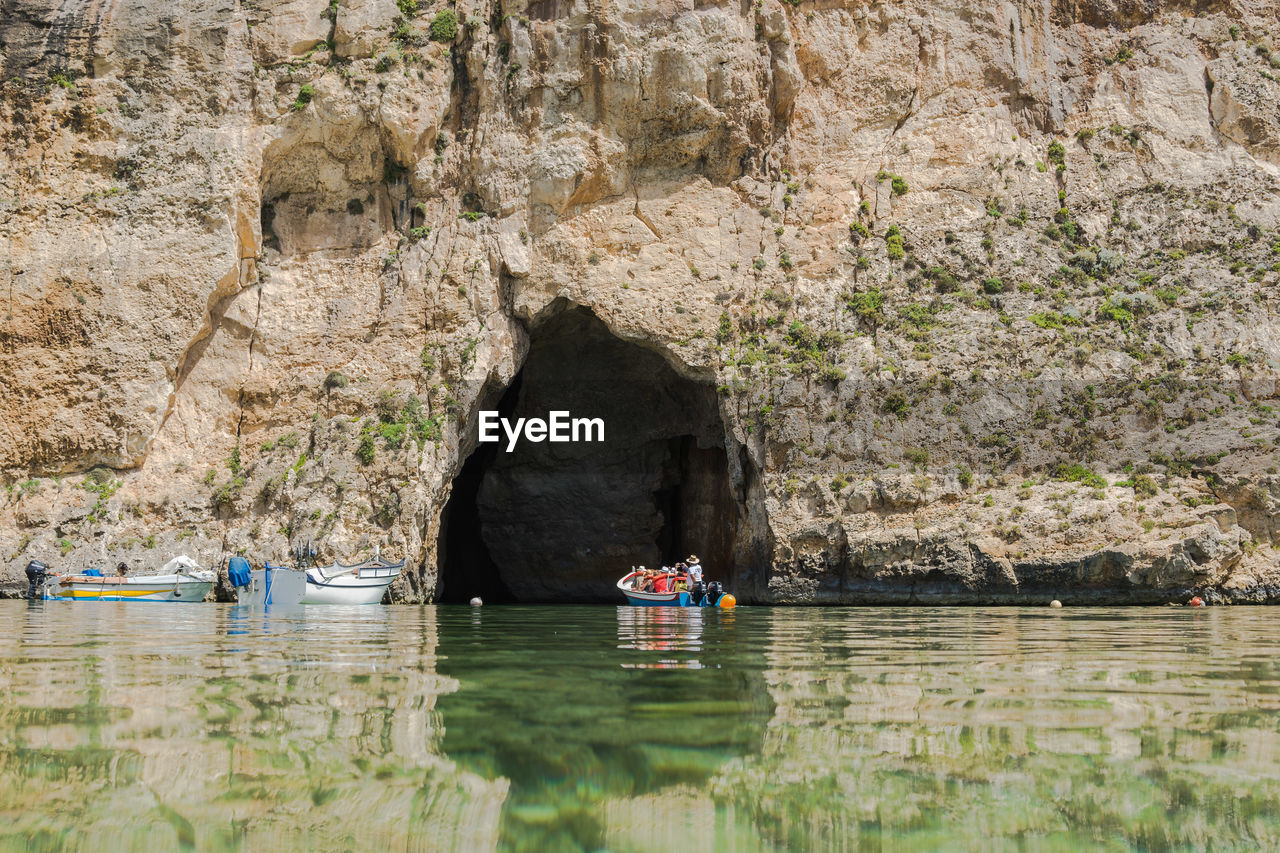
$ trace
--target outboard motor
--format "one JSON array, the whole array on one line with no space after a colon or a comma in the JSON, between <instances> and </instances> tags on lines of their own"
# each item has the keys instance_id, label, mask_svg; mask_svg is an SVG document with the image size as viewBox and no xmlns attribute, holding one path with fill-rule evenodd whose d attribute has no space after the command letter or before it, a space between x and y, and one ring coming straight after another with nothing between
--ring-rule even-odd
<instances>
[{"instance_id":1,"label":"outboard motor","mask_svg":"<svg viewBox=\"0 0 1280 853\"><path fill-rule=\"evenodd\" d=\"M719 599L722 594L722 584L718 581L712 581L707 584L706 602L708 606L714 606L718 603Z\"/></svg>"},{"instance_id":2,"label":"outboard motor","mask_svg":"<svg viewBox=\"0 0 1280 853\"><path fill-rule=\"evenodd\" d=\"M28 600L37 600L41 595L40 590L46 580L48 573L48 566L42 562L37 560L33 560L28 563L25 570L29 585L27 596Z\"/></svg>"},{"instance_id":3,"label":"outboard motor","mask_svg":"<svg viewBox=\"0 0 1280 853\"><path fill-rule=\"evenodd\" d=\"M693 601L699 604L703 604L703 599L706 593L707 589L704 583L701 581L694 583L691 591Z\"/></svg>"}]
</instances>

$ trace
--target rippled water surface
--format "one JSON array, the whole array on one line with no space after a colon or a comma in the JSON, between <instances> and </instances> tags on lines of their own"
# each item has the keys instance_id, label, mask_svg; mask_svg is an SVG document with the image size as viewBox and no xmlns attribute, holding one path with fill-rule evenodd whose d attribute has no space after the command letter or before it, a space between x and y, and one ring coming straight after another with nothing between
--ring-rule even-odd
<instances>
[{"instance_id":1,"label":"rippled water surface","mask_svg":"<svg viewBox=\"0 0 1280 853\"><path fill-rule=\"evenodd\" d=\"M0 849L292 849L467 850L879 849L1280 848L1280 626L1274 609L758 609L685 611L600 607L321 607L264 616L226 605L0 602L5 639L0 652Z\"/></svg>"}]
</instances>

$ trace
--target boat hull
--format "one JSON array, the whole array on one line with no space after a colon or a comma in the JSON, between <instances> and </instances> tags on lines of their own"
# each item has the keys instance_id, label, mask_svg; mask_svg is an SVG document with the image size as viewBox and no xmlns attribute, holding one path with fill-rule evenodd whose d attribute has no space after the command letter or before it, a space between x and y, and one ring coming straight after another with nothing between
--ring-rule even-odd
<instances>
[{"instance_id":1,"label":"boat hull","mask_svg":"<svg viewBox=\"0 0 1280 853\"><path fill-rule=\"evenodd\" d=\"M132 601L186 603L202 601L213 587L213 572L200 572L193 575L163 575L126 578L77 576L52 578L46 582L43 592L43 600L88 601Z\"/></svg>"},{"instance_id":2,"label":"boat hull","mask_svg":"<svg viewBox=\"0 0 1280 853\"><path fill-rule=\"evenodd\" d=\"M629 605L645 607L686 607L693 606L690 593L683 591L675 593L661 594L648 594L623 591Z\"/></svg>"},{"instance_id":3,"label":"boat hull","mask_svg":"<svg viewBox=\"0 0 1280 853\"><path fill-rule=\"evenodd\" d=\"M344 577L325 581L308 577L304 596L300 603L307 604L364 605L381 603L387 588L396 576L366 579L363 575L358 578Z\"/></svg>"}]
</instances>

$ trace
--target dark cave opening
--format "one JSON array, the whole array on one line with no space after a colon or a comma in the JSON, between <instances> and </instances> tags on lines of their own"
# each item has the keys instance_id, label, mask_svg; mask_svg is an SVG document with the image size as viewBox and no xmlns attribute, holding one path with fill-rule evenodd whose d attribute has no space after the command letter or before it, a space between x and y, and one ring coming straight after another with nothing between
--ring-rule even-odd
<instances>
[{"instance_id":1,"label":"dark cave opening","mask_svg":"<svg viewBox=\"0 0 1280 853\"><path fill-rule=\"evenodd\" d=\"M477 446L453 481L451 495L441 515L438 557L441 566L452 566L453 571L440 571L435 599L439 603L467 603L476 595L488 603L511 603L515 598L502 581L501 574L484 541L480 524L480 515L474 510L485 472L500 451L498 444L486 443ZM514 410L522 378L518 374L511 385L503 394L496 408L505 417L509 417Z\"/></svg>"},{"instance_id":2,"label":"dark cave opening","mask_svg":"<svg viewBox=\"0 0 1280 853\"><path fill-rule=\"evenodd\" d=\"M739 499L745 490L734 488L715 389L710 384L681 376L659 353L617 337L588 310L579 308L562 311L533 329L526 361L495 407L503 419L548 418L551 411L567 411L572 418L600 418L604 423L603 441L558 442L521 440L509 452L505 434L498 443L478 443L456 477L440 522L436 602L463 603L477 595L489 602L622 602L614 583L634 565L658 566L698 553L709 578L734 584L739 528L745 514Z\"/></svg>"},{"instance_id":3,"label":"dark cave opening","mask_svg":"<svg viewBox=\"0 0 1280 853\"><path fill-rule=\"evenodd\" d=\"M655 504L664 521L656 541L663 565L671 565L693 554L713 564L727 567L733 564L734 533L738 515L728 475L727 455L722 447L700 447L696 435L684 435L668 440L669 453L663 469L663 485L654 492Z\"/></svg>"}]
</instances>

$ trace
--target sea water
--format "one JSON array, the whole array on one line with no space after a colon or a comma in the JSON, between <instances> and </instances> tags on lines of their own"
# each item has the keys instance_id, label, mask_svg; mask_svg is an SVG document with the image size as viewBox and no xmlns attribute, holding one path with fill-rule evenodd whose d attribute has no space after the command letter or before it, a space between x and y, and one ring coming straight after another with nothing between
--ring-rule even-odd
<instances>
[{"instance_id":1,"label":"sea water","mask_svg":"<svg viewBox=\"0 0 1280 853\"><path fill-rule=\"evenodd\" d=\"M305 608L266 615L227 605L0 602L0 849L398 850L969 849L1280 848L1280 619L1268 608L994 609L740 608L735 611L546 606Z\"/></svg>"}]
</instances>

